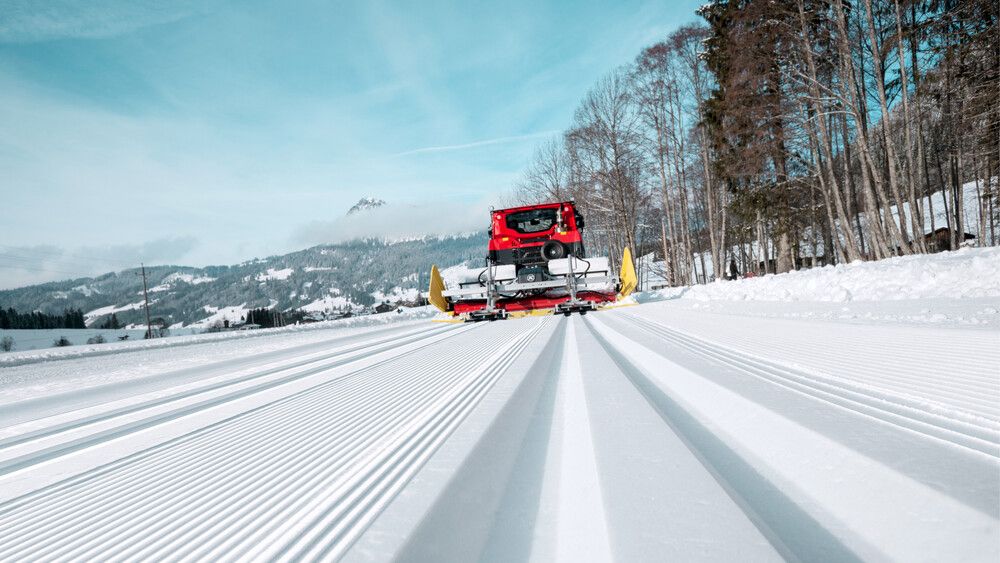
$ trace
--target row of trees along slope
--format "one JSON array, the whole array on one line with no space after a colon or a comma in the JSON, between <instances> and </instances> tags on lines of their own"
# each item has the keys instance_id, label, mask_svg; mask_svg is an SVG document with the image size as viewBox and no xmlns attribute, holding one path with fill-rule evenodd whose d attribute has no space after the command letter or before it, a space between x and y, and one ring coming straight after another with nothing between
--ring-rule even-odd
<instances>
[{"instance_id":1,"label":"row of trees along slope","mask_svg":"<svg viewBox=\"0 0 1000 563\"><path fill-rule=\"evenodd\" d=\"M938 1L934 0L716 0L698 9L703 22L685 26L640 53L633 64L611 71L586 94L576 111L570 129L539 149L514 190L521 202L575 199L588 218L589 245L616 258L627 245L636 256L651 252L664 255L664 276L672 285L723 277L730 261L760 273L789 271L811 256L813 265L928 252L924 233L946 226L952 249L961 244L969 208L977 217L977 244L996 244L999 206L996 178L1000 175L1000 41L997 0ZM964 183L975 182L977 202L964 201ZM891 213L899 203L916 213Z\"/></svg>"},{"instance_id":2,"label":"row of trees along slope","mask_svg":"<svg viewBox=\"0 0 1000 563\"><path fill-rule=\"evenodd\" d=\"M11 308L4 309L0 307L0 329L37 329L86 328L83 310L75 309L65 309L62 314L47 314L37 311L23 313Z\"/></svg>"}]
</instances>

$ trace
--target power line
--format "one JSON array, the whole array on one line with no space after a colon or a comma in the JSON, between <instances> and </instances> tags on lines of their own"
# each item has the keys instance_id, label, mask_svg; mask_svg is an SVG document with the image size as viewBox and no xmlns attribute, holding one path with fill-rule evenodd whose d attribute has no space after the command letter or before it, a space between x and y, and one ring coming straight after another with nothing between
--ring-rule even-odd
<instances>
[{"instance_id":1,"label":"power line","mask_svg":"<svg viewBox=\"0 0 1000 563\"><path fill-rule=\"evenodd\" d=\"M84 259L90 261L98 261L112 263L127 264L131 264L132 262L119 259L102 258L83 255L63 250L46 250L43 248L35 248L31 247L6 245L0 244L0 248L4 248L18 252L29 252L33 254L40 254L63 257L78 258Z\"/></svg>"},{"instance_id":2,"label":"power line","mask_svg":"<svg viewBox=\"0 0 1000 563\"><path fill-rule=\"evenodd\" d=\"M41 265L50 264L58 266L61 265L94 267L95 268L110 268L102 265L96 265L90 262L70 260L65 260L9 254L4 251L0 251L0 259L30 263L34 265Z\"/></svg>"},{"instance_id":3,"label":"power line","mask_svg":"<svg viewBox=\"0 0 1000 563\"><path fill-rule=\"evenodd\" d=\"M72 272L63 270L45 268L43 267L16 264L4 264L0 263L0 270L7 270L11 271L18 270L42 273L47 273L62 274L77 277L94 277L93 273Z\"/></svg>"},{"instance_id":4,"label":"power line","mask_svg":"<svg viewBox=\"0 0 1000 563\"><path fill-rule=\"evenodd\" d=\"M73 267L96 267L103 268L103 266L95 266L92 264L87 263L62 260L54 260L8 254L0 252L0 260L6 260L27 263L33 265L43 266L47 264L52 264L56 266L65 265Z\"/></svg>"},{"instance_id":5,"label":"power line","mask_svg":"<svg viewBox=\"0 0 1000 563\"><path fill-rule=\"evenodd\" d=\"M104 266L86 263L62 260L51 260L6 254L0 251L0 268L58 272L91 276L101 275L109 271L120 271L120 269L112 269Z\"/></svg>"},{"instance_id":6,"label":"power line","mask_svg":"<svg viewBox=\"0 0 1000 563\"><path fill-rule=\"evenodd\" d=\"M101 258L83 255L62 251L50 251L42 249L34 249L27 247L19 247L0 244L0 248L9 249L5 252L13 251L22 253L27 252L33 255L39 254L58 257L71 260L78 259L90 262L98 261L115 264L128 265L134 264L134 261L129 261L118 259Z\"/></svg>"},{"instance_id":7,"label":"power line","mask_svg":"<svg viewBox=\"0 0 1000 563\"><path fill-rule=\"evenodd\" d=\"M150 321L149 301L148 296L146 271L143 263L141 266L141 272L143 283L143 292L145 304L145 313L147 324L146 339L152 339L152 331Z\"/></svg>"},{"instance_id":8,"label":"power line","mask_svg":"<svg viewBox=\"0 0 1000 563\"><path fill-rule=\"evenodd\" d=\"M77 255L40 250L36 253L58 258L54 260L49 260L35 256L25 255L26 250L22 247L13 247L9 245L0 245L0 248L15 249L15 251L7 250L0 250L0 270L17 271L27 271L41 273L60 274L75 277L86 277L91 278L110 273L101 271L102 266L93 264L91 260L120 264L119 271L134 269L133 263L121 261L96 258L91 259ZM66 269L65 266L69 266L72 270ZM48 263L52 263L54 267L50 267Z\"/></svg>"}]
</instances>

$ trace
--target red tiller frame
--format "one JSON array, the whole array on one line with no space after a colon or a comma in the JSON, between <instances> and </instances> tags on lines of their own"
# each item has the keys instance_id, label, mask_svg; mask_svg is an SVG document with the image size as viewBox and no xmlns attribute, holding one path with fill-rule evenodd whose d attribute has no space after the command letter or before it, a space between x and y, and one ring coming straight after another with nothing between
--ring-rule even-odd
<instances>
[{"instance_id":1,"label":"red tiller frame","mask_svg":"<svg viewBox=\"0 0 1000 563\"><path fill-rule=\"evenodd\" d=\"M494 307L511 312L544 309L553 309L559 304L569 301L570 295L556 297L536 296L529 296L517 298L502 298L497 300ZM460 315L481 310L486 304L486 300L471 300L467 301L458 301L453 304L453 315ZM577 294L579 299L602 303L615 302L617 295L613 292L582 291Z\"/></svg>"}]
</instances>

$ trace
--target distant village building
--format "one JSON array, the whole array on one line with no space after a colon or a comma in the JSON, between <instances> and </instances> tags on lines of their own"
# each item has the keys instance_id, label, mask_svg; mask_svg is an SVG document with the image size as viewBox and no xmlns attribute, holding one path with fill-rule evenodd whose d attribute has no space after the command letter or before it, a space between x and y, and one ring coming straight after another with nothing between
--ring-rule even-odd
<instances>
[{"instance_id":1,"label":"distant village building","mask_svg":"<svg viewBox=\"0 0 1000 563\"><path fill-rule=\"evenodd\" d=\"M945 227L940 227L932 232L924 235L924 240L929 252L933 253L947 251L951 249L951 241L954 237L956 230ZM962 238L963 242L976 239L975 235L965 232Z\"/></svg>"},{"instance_id":2,"label":"distant village building","mask_svg":"<svg viewBox=\"0 0 1000 563\"><path fill-rule=\"evenodd\" d=\"M392 303L384 302L375 306L374 309L376 313L384 313L392 311L397 309L397 305Z\"/></svg>"}]
</instances>

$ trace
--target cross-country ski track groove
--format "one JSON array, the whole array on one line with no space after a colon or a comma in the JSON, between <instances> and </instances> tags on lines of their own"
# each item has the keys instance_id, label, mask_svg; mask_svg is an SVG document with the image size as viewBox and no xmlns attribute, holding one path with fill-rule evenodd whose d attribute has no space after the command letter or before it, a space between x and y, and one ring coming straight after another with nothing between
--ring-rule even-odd
<instances>
[{"instance_id":1,"label":"cross-country ski track groove","mask_svg":"<svg viewBox=\"0 0 1000 563\"><path fill-rule=\"evenodd\" d=\"M880 356L886 341L856 350L844 364L815 368L791 332L752 353L724 332L714 338L641 306L569 318L547 317L464 325L428 323L405 329L373 331L360 340L320 342L289 354L269 354L207 377L66 408L34 419L19 412L0 432L0 561L211 561L230 560L467 561L471 560L600 561L938 560L991 561L1000 556L1000 413L994 403L996 354L971 337L960 343L970 355L956 356L942 343L939 357L952 358L956 369L936 379Z\"/></svg>"}]
</instances>

